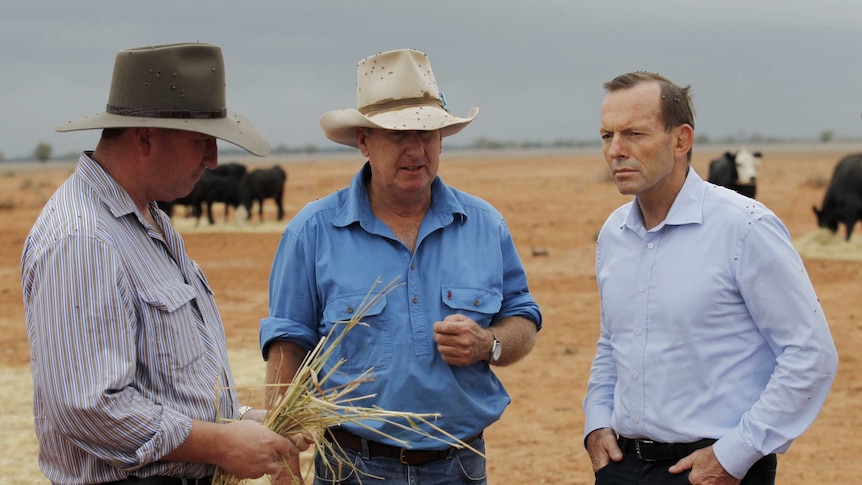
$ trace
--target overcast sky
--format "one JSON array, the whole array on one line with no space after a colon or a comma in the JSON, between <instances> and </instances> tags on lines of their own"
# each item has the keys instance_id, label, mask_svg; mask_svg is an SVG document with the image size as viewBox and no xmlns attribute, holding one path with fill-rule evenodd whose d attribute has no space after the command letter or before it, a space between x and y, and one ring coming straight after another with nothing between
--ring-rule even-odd
<instances>
[{"instance_id":1,"label":"overcast sky","mask_svg":"<svg viewBox=\"0 0 862 485\"><path fill-rule=\"evenodd\" d=\"M814 138L827 129L839 136L862 136L862 2L855 0L723 0L719 1L447 0L421 2L410 0L182 0L135 2L112 0L5 1L0 19L0 150L7 158L28 157L39 142L50 143L58 155L94 148L99 132L55 133L56 125L105 110L115 54L123 48L188 41L210 42L222 46L226 64L228 108L248 116L275 146L333 146L322 134L317 121L326 110L355 107L356 61L376 52L409 47L427 52L439 85L454 115L463 116L474 106L481 108L477 119L451 142L465 145L480 137L512 141L597 140L602 83L625 71L644 70L658 72L681 84L692 84L696 110L696 132L712 138L755 134L788 138Z\"/></svg>"}]
</instances>

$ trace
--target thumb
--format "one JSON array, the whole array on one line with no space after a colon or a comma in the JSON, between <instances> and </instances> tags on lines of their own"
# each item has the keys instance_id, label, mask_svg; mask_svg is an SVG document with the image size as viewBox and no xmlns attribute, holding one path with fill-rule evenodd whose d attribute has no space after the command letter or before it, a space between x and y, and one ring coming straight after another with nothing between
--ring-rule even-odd
<instances>
[{"instance_id":1,"label":"thumb","mask_svg":"<svg viewBox=\"0 0 862 485\"><path fill-rule=\"evenodd\" d=\"M667 470L672 474L678 474L686 471L692 468L694 460L693 455L685 456Z\"/></svg>"},{"instance_id":2,"label":"thumb","mask_svg":"<svg viewBox=\"0 0 862 485\"><path fill-rule=\"evenodd\" d=\"M610 459L615 462L619 462L623 460L624 456L620 448L619 447L615 447L608 450L608 454Z\"/></svg>"}]
</instances>

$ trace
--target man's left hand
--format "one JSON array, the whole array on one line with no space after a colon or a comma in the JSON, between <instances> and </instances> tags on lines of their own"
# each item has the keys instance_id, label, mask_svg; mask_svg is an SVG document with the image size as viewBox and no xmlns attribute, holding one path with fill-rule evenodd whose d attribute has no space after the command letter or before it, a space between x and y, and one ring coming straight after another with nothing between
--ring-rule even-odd
<instances>
[{"instance_id":1,"label":"man's left hand","mask_svg":"<svg viewBox=\"0 0 862 485\"><path fill-rule=\"evenodd\" d=\"M473 320L461 314L448 315L444 320L434 323L434 339L437 344L438 350L446 363L456 366L465 366L487 359L493 339L488 330L484 329Z\"/></svg>"},{"instance_id":2,"label":"man's left hand","mask_svg":"<svg viewBox=\"0 0 862 485\"><path fill-rule=\"evenodd\" d=\"M673 474L678 474L690 469L689 480L693 485L738 485L740 481L728 473L723 467L714 454L713 447L709 447L698 450L680 460L674 465L669 468L669 472Z\"/></svg>"}]
</instances>

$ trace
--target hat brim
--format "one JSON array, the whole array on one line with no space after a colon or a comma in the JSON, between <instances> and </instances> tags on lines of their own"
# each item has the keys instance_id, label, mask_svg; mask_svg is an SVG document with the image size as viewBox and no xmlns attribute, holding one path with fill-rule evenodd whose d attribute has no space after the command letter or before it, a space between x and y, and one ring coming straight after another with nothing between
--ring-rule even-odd
<instances>
[{"instance_id":1,"label":"hat brim","mask_svg":"<svg viewBox=\"0 0 862 485\"><path fill-rule=\"evenodd\" d=\"M344 109L327 112L320 119L319 123L327 138L337 143L350 146L357 147L355 128L376 128L392 130L416 130L427 131L440 130L443 137L457 134L472 121L478 113L478 107L473 107L465 118L457 117L442 109L434 106L421 106L383 112L367 117L355 109Z\"/></svg>"},{"instance_id":2,"label":"hat brim","mask_svg":"<svg viewBox=\"0 0 862 485\"><path fill-rule=\"evenodd\" d=\"M145 127L183 130L206 134L238 146L257 156L266 156L270 151L270 144L260 131L254 126L250 120L239 114L228 110L226 117L213 119L188 119L140 117L119 115L103 112L58 126L54 130L62 132L111 128L122 128Z\"/></svg>"}]
</instances>

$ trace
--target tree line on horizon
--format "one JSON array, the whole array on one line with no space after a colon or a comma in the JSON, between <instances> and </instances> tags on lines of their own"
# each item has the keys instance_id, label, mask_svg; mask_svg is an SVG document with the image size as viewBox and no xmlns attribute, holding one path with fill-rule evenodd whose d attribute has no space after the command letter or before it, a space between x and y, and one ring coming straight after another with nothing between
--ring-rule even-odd
<instances>
[{"instance_id":1,"label":"tree line on horizon","mask_svg":"<svg viewBox=\"0 0 862 485\"><path fill-rule=\"evenodd\" d=\"M466 144L448 144L446 145L458 149L494 150L499 149L533 149L552 148L557 149L590 147L601 145L601 140L558 139L549 142L545 141L524 140L520 141L502 140L485 137L479 137ZM705 134L697 134L694 143L700 145L719 144L729 145L738 144L770 144L794 142L812 142L829 143L837 140L833 130L822 130L816 139L796 139L745 133L741 132L735 135L728 135L714 140ZM307 154L341 152L351 151L349 148L337 146L322 148L312 144L308 144L298 147L292 147L282 143L272 148L271 154ZM37 161L44 162L55 159L74 159L78 157L78 152L55 157L52 144L44 142L39 142L31 153L31 159ZM238 148L224 148L219 150L219 154L230 155L244 154L244 151ZM0 161L6 160L4 153L0 150ZM859 137L843 141L862 141Z\"/></svg>"}]
</instances>

